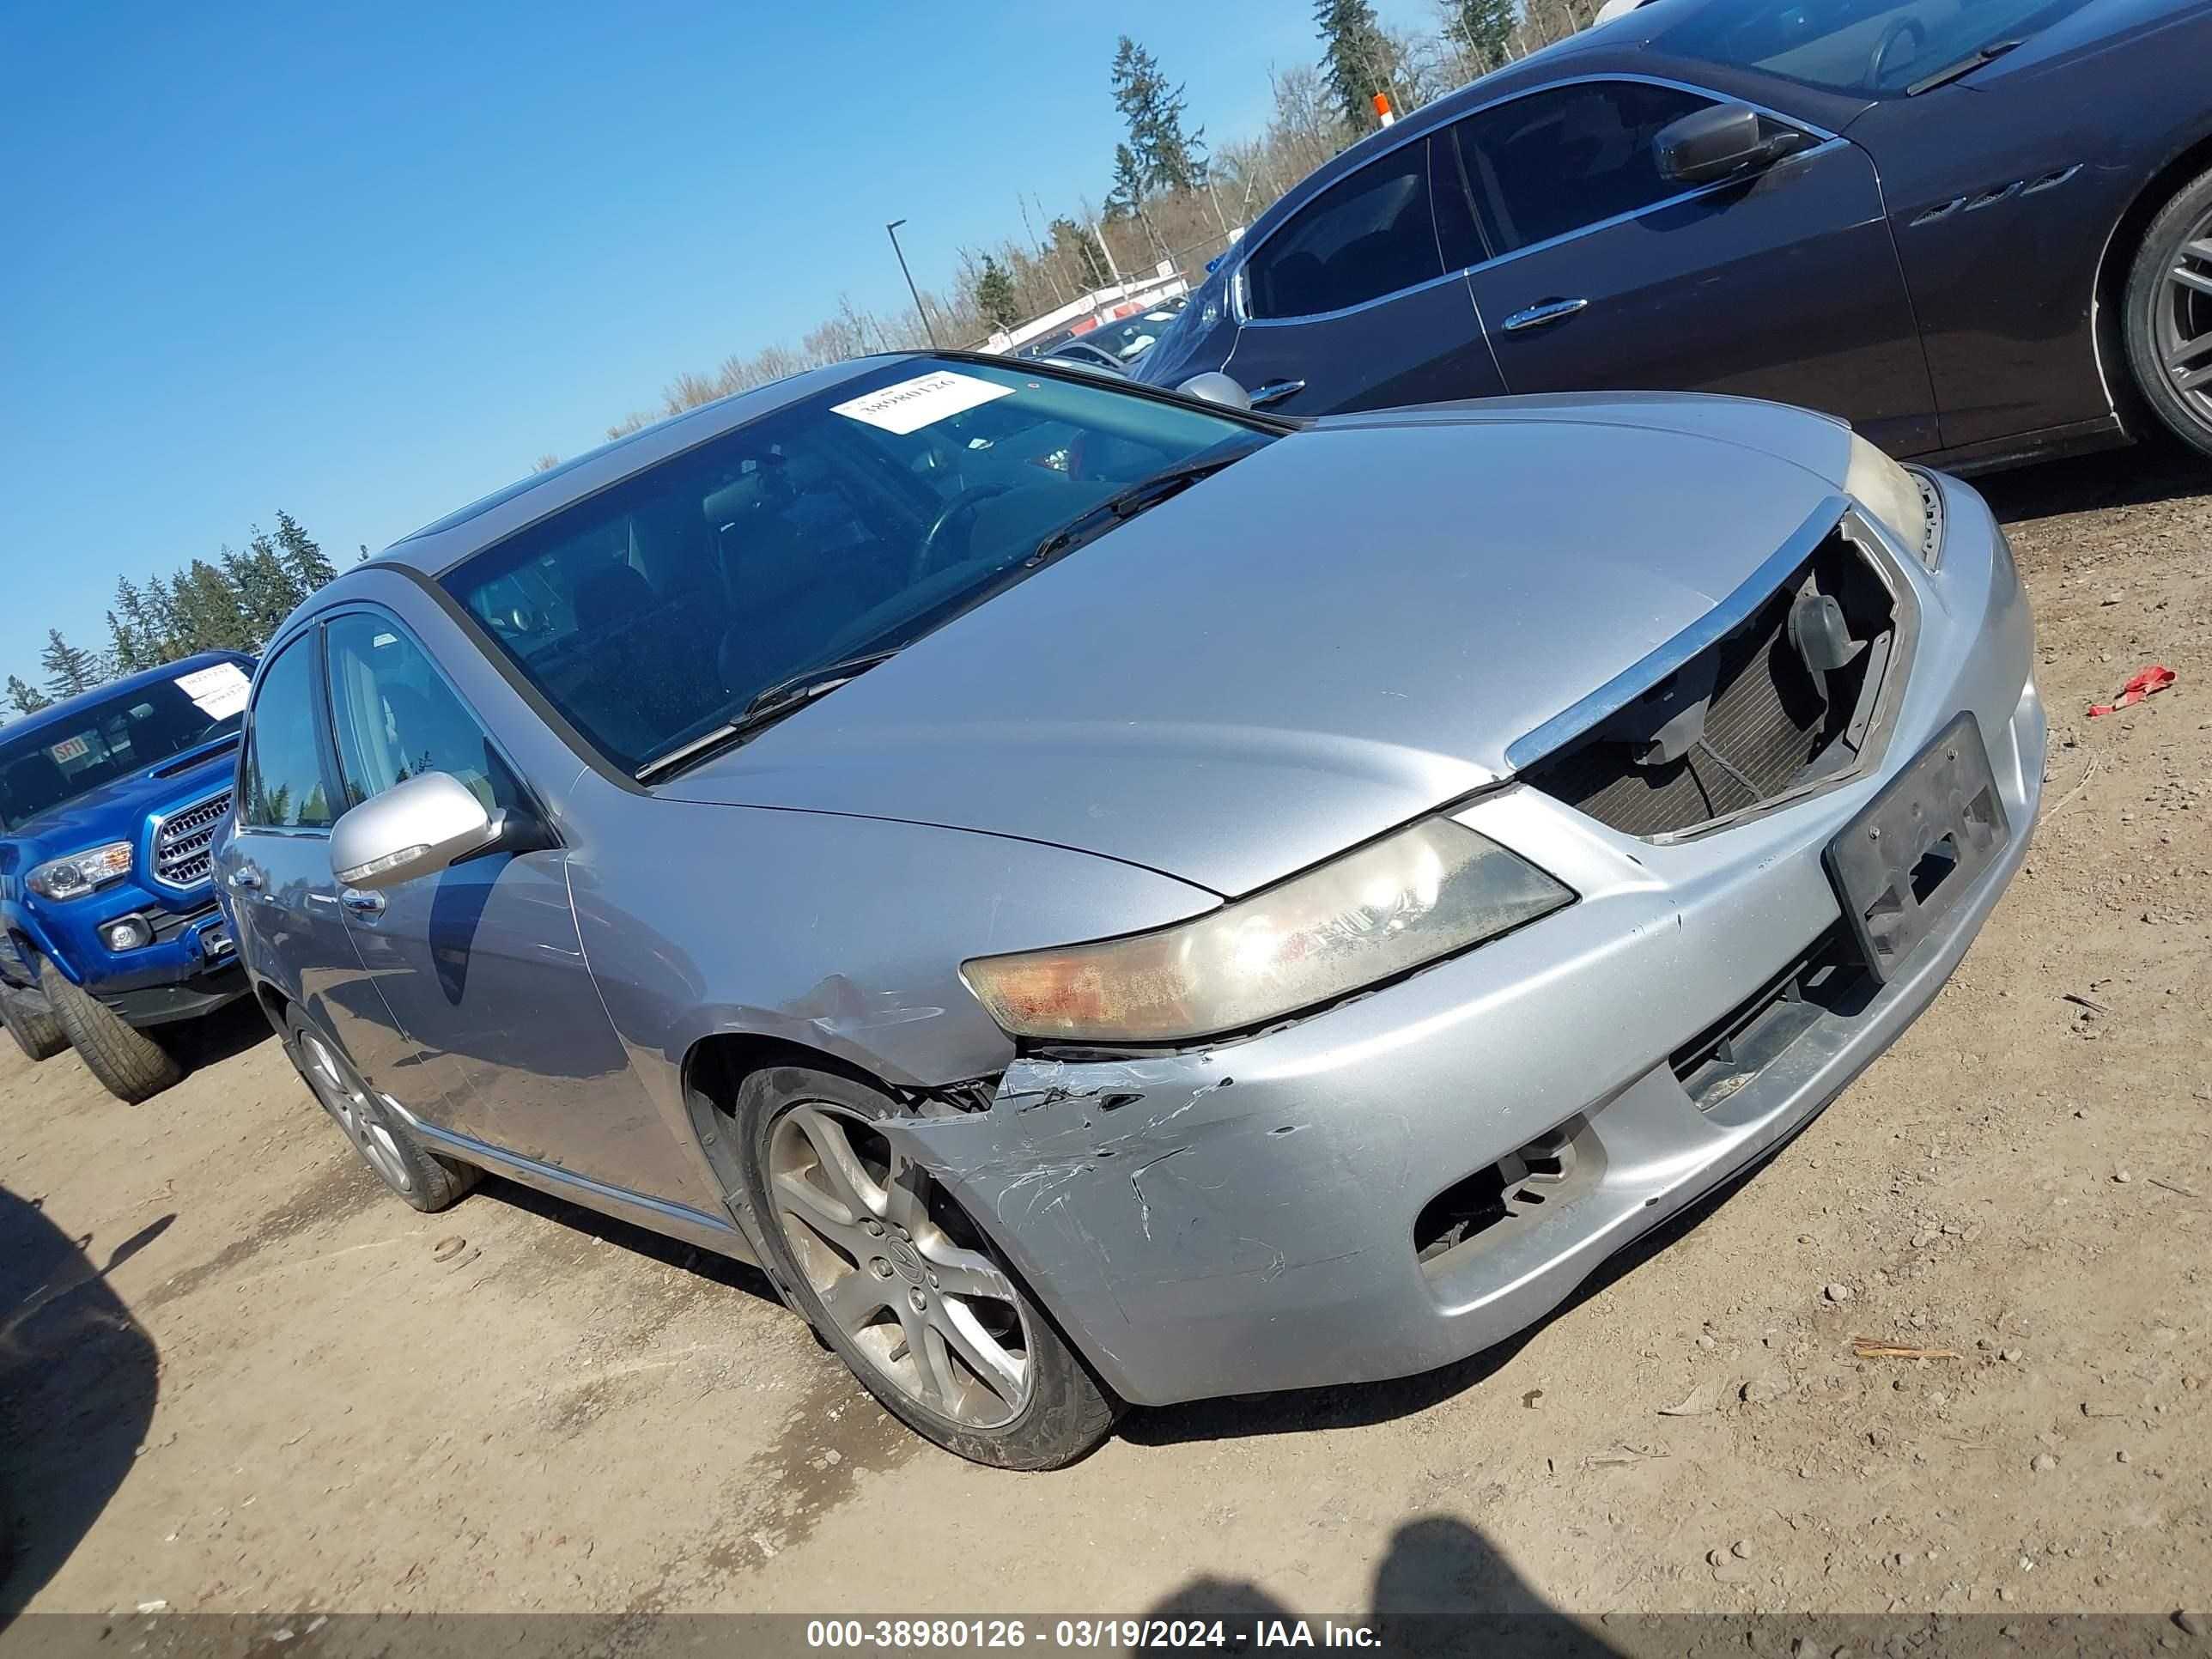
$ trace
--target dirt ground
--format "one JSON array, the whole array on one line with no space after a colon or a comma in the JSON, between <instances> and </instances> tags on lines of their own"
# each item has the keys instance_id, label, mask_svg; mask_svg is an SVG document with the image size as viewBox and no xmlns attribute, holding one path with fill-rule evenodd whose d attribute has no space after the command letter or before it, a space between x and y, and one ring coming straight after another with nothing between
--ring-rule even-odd
<instances>
[{"instance_id":1,"label":"dirt ground","mask_svg":"<svg viewBox=\"0 0 2212 1659\"><path fill-rule=\"evenodd\" d=\"M921 1445L884 1416L749 1273L494 1182L445 1217L422 1218L384 1195L307 1096L250 1008L224 1025L185 1084L140 1109L117 1105L67 1056L35 1069L0 1044L0 1187L18 1200L0 1238L0 1346L75 1307L81 1328L1 1449L16 1553L0 1607L83 1610L457 1609L1137 1612L1261 1596L1299 1613L1481 1606L1596 1610L2169 1610L2212 1602L2212 471L2135 452L1990 480L2033 593L2053 731L2045 814L2029 862L1949 988L1903 1042L1757 1176L1614 1264L1571 1306L1504 1349L1407 1382L1134 1413L1097 1455L1058 1474L986 1473ZM2154 661L2178 670L2179 685L2143 706L2091 721L2083 711ZM1854 1358L1855 1336L1953 1352L1941 1358ZM52 1268L15 1246L47 1237Z\"/></svg>"}]
</instances>

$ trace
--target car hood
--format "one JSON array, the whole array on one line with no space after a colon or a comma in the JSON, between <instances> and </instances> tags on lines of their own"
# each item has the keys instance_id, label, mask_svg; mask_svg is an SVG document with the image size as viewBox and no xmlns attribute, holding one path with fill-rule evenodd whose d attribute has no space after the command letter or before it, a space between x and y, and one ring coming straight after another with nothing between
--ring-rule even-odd
<instances>
[{"instance_id":1,"label":"car hood","mask_svg":"<svg viewBox=\"0 0 2212 1659\"><path fill-rule=\"evenodd\" d=\"M1849 431L1826 418L1744 400L1624 395L1515 399L1337 417L1304 427L1039 573L745 744L661 787L678 799L909 820L1045 842L1141 865L1232 896L1255 889L1509 775L1506 748L1699 619L1756 569L1841 483Z\"/></svg>"}]
</instances>

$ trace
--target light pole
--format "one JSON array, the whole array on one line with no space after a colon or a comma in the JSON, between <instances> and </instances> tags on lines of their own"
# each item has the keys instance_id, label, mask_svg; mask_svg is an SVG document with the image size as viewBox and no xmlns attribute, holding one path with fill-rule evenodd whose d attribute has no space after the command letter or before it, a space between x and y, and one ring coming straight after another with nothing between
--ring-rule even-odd
<instances>
[{"instance_id":1,"label":"light pole","mask_svg":"<svg viewBox=\"0 0 2212 1659\"><path fill-rule=\"evenodd\" d=\"M885 228L917 311L924 324L926 333L933 349L938 346L932 321L912 277L896 234L897 228L908 222L904 218L887 223Z\"/></svg>"}]
</instances>

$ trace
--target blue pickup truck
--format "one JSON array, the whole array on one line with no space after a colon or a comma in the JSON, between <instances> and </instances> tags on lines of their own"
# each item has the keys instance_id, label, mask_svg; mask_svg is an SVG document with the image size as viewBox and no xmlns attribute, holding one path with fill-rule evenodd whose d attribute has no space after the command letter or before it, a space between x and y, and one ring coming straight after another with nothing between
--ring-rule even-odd
<instances>
[{"instance_id":1,"label":"blue pickup truck","mask_svg":"<svg viewBox=\"0 0 2212 1659\"><path fill-rule=\"evenodd\" d=\"M44 1060L73 1046L93 1073L117 1098L137 1103L173 1085L182 1073L162 1038L176 1023L210 1013L248 990L210 879L210 846L230 809L239 736L253 661L244 656L209 653L108 684L0 728L0 1022L32 1060Z\"/></svg>"}]
</instances>

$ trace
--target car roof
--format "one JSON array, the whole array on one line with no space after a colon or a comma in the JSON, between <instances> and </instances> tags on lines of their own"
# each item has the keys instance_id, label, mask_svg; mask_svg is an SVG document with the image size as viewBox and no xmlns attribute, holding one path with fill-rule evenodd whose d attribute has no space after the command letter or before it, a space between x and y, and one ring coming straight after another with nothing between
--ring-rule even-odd
<instances>
[{"instance_id":1,"label":"car roof","mask_svg":"<svg viewBox=\"0 0 2212 1659\"><path fill-rule=\"evenodd\" d=\"M248 653L217 651L202 653L153 668L123 676L0 726L0 742L9 741L42 729L63 726L87 708L140 688L173 679L188 672L228 662L252 659Z\"/></svg>"}]
</instances>

